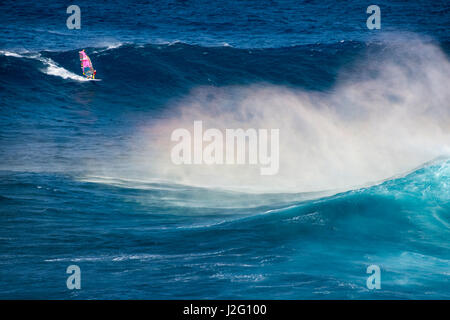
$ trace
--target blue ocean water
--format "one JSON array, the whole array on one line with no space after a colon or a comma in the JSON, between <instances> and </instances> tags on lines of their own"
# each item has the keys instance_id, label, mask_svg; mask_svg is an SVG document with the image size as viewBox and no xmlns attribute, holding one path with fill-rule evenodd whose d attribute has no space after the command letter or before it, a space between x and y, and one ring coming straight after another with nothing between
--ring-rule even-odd
<instances>
[{"instance_id":1,"label":"blue ocean water","mask_svg":"<svg viewBox=\"0 0 450 320\"><path fill-rule=\"evenodd\" d=\"M449 37L450 7L448 1L379 1L382 17L382 30L367 30L367 2L303 1L76 1L81 9L81 30L66 29L66 2L2 1L0 8L0 172L0 298L57 299L450 299L450 148ZM280 128L280 173L274 177L261 177L251 168L172 167L170 161L170 129L192 125L192 120L203 120L206 125L228 128L264 126ZM78 51L85 48L97 71L99 82L85 82L80 73ZM82 271L81 290L67 290L67 266L78 265ZM381 289L371 291L366 285L370 264L381 268Z\"/></svg>"}]
</instances>

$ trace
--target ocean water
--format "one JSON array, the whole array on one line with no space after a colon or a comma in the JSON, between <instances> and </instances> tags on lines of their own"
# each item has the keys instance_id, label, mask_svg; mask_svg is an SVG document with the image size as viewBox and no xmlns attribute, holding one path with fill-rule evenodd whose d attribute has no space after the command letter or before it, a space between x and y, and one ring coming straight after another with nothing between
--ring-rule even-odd
<instances>
[{"instance_id":1,"label":"ocean water","mask_svg":"<svg viewBox=\"0 0 450 320\"><path fill-rule=\"evenodd\" d=\"M0 257L0 299L450 299L450 36L450 6L448 1L381 1L381 30L367 30L367 2L301 1L117 1L76 1L81 9L81 30L68 30L65 2L3 1L0 5ZM178 127L192 130L194 120L201 120L205 128L278 128L280 132L279 173L262 177L256 165L174 165L171 161L171 132ZM78 50L86 49L101 81L86 81L80 72ZM81 290L68 290L66 268L72 264L81 268ZM381 289L367 288L367 268L373 264L381 269Z\"/></svg>"}]
</instances>

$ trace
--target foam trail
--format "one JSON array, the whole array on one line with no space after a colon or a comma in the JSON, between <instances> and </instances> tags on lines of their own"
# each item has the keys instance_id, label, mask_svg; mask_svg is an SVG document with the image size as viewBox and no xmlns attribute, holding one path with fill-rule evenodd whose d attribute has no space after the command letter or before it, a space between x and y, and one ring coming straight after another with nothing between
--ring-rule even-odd
<instances>
[{"instance_id":1,"label":"foam trail","mask_svg":"<svg viewBox=\"0 0 450 320\"><path fill-rule=\"evenodd\" d=\"M43 57L40 55L36 55L35 58L45 64L47 68L40 70L44 73L49 75L56 76L60 77L64 79L69 79L79 81L89 81L84 77L83 77L71 72L64 68L60 66L54 61L52 59Z\"/></svg>"},{"instance_id":2,"label":"foam trail","mask_svg":"<svg viewBox=\"0 0 450 320\"><path fill-rule=\"evenodd\" d=\"M5 56L10 56L18 58L22 58L23 56L17 53L6 51L0 50L0 54L4 55Z\"/></svg>"},{"instance_id":3,"label":"foam trail","mask_svg":"<svg viewBox=\"0 0 450 320\"><path fill-rule=\"evenodd\" d=\"M450 155L450 93L448 89L450 64L446 56L437 46L419 39L386 42L384 50L368 54L367 58L353 65L349 77L343 72L333 89L327 94L268 85L239 86L220 88L207 87L197 88L176 107L179 114L142 128L140 133L133 142L141 147L127 161L128 172L122 174L129 176L132 170L141 178L147 176L164 178L179 183L201 186L262 191L306 192L333 189L346 189L365 184L373 183L410 170L436 157ZM253 128L280 128L280 172L274 176L260 176L258 166L238 165L173 165L170 159L170 151L174 144L170 140L171 132L178 127L192 130L194 120L202 120L204 128L217 128L223 131L227 128Z\"/></svg>"},{"instance_id":4,"label":"foam trail","mask_svg":"<svg viewBox=\"0 0 450 320\"><path fill-rule=\"evenodd\" d=\"M22 55L17 53L6 51L0 51L0 54L17 58L24 58L37 60L44 64L45 67L40 71L48 75L56 76L60 77L64 79L69 79L79 81L89 81L84 77L80 76L60 66L54 61L50 58L44 57L40 54L24 54Z\"/></svg>"}]
</instances>

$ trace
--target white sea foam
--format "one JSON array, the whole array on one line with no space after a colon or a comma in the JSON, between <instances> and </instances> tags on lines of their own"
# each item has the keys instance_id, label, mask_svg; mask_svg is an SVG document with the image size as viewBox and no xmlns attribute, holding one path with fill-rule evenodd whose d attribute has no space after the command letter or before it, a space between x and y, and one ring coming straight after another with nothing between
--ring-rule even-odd
<instances>
[{"instance_id":1,"label":"white sea foam","mask_svg":"<svg viewBox=\"0 0 450 320\"><path fill-rule=\"evenodd\" d=\"M127 43L119 42L101 42L96 44L98 45L97 46L102 48L91 52L95 54L98 53L102 54L110 50L116 49L126 44Z\"/></svg>"},{"instance_id":2,"label":"white sea foam","mask_svg":"<svg viewBox=\"0 0 450 320\"><path fill-rule=\"evenodd\" d=\"M4 55L5 56L10 56L18 58L24 57L23 56L17 53L13 52L6 51L0 50L0 54Z\"/></svg>"},{"instance_id":3,"label":"white sea foam","mask_svg":"<svg viewBox=\"0 0 450 320\"><path fill-rule=\"evenodd\" d=\"M0 49L0 54L17 58L21 58L34 59L39 61L44 64L44 68L41 68L41 71L46 74L60 77L64 79L69 79L79 81L89 81L89 80L66 69L60 66L54 61L50 58L44 57L40 54L19 54L14 52L6 51L1 51Z\"/></svg>"},{"instance_id":4,"label":"white sea foam","mask_svg":"<svg viewBox=\"0 0 450 320\"><path fill-rule=\"evenodd\" d=\"M49 75L60 77L64 79L69 79L79 81L89 81L89 80L66 69L58 65L56 62L49 58L43 57L39 54L34 56L34 58L42 62L45 66L45 68L41 69L42 72Z\"/></svg>"}]
</instances>

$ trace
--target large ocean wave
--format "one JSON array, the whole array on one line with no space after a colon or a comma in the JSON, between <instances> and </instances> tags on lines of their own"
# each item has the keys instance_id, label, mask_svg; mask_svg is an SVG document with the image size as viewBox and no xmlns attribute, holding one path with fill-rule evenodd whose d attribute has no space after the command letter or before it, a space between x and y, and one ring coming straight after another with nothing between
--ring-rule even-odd
<instances>
[{"instance_id":1,"label":"large ocean wave","mask_svg":"<svg viewBox=\"0 0 450 320\"><path fill-rule=\"evenodd\" d=\"M102 82L81 81L77 50L35 52L3 50L0 54L2 105L0 112L0 210L3 218L0 236L3 273L9 271L0 291L1 297L36 298L306 298L448 298L450 201L449 186L450 110L448 45L408 35L368 43L347 41L334 43L258 49L241 49L228 46L210 47L182 43L137 45L131 44L86 48ZM179 127L191 128L194 120L202 120L207 128L280 128L280 172L276 176L264 177L252 166L174 166L170 161L170 132ZM83 290L77 293L65 291L65 269L69 263L79 264L83 271ZM367 265L378 264L382 271L382 291L371 291L366 288Z\"/></svg>"},{"instance_id":2,"label":"large ocean wave","mask_svg":"<svg viewBox=\"0 0 450 320\"><path fill-rule=\"evenodd\" d=\"M279 192L300 192L343 189L377 182L408 171L439 156L448 156L450 136L447 82L450 66L447 56L435 43L414 38L390 37L383 43L366 44L356 43L272 49L246 50L225 47L207 48L182 44L137 46L133 45L88 50L102 80L102 84L83 82L79 75L76 52L4 53L0 57L3 68L11 76L1 80L0 84L13 93L6 97L7 103L16 104L21 91L40 89L35 97L46 106L40 107L57 113L69 103L71 108L95 108L97 126L107 126L109 130L128 130L122 143L111 149L74 151L75 158L90 158L90 162L80 159L82 163L69 162L73 169L120 178L162 179L185 184L239 189ZM177 128L192 128L194 120L202 120L205 128L249 128L280 129L280 173L273 177L261 176L255 166L228 166L212 165L176 166L170 162L170 133ZM128 114L131 125L124 124L117 117ZM118 125L114 128L103 122L111 116ZM67 170L67 164L61 164L62 169Z\"/></svg>"}]
</instances>

